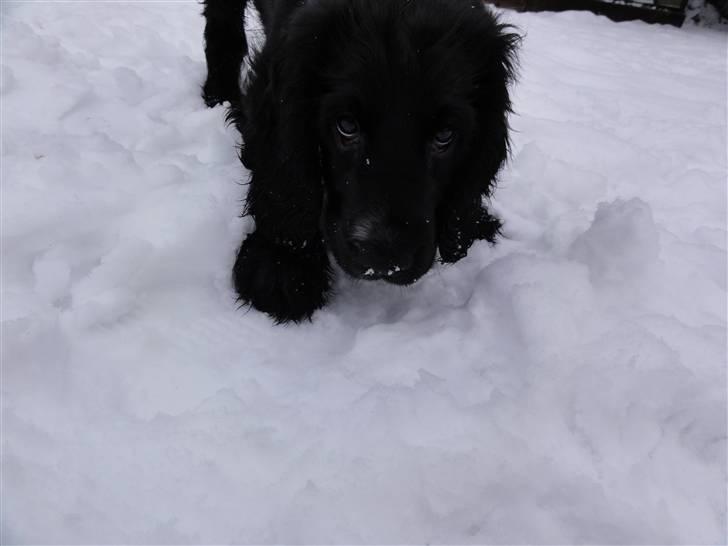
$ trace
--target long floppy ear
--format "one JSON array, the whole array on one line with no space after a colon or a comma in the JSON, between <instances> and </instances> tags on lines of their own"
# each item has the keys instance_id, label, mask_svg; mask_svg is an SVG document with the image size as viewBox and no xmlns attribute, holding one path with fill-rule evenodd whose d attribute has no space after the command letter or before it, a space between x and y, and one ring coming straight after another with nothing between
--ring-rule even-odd
<instances>
[{"instance_id":1,"label":"long floppy ear","mask_svg":"<svg viewBox=\"0 0 728 546\"><path fill-rule=\"evenodd\" d=\"M246 210L255 219L256 229L274 242L286 244L296 248L319 238L319 224L323 200L319 144L316 121L316 104L315 83L300 67L309 62L303 59L305 51L295 51L296 58L290 58L291 48L281 48L275 44L263 50L253 65L254 74L245 101L241 129L243 140L241 159L251 173Z\"/></svg>"},{"instance_id":2,"label":"long floppy ear","mask_svg":"<svg viewBox=\"0 0 728 546\"><path fill-rule=\"evenodd\" d=\"M496 17L480 3L475 3L482 11L468 30L466 40L475 66L473 103L476 111L476 126L475 133L465 160L439 210L439 249L442 262L455 262L464 257L474 241L482 239L494 242L499 233L501 222L489 213L482 200L489 196L495 185L496 176L506 159L509 151L508 116L511 111L509 87L515 78L516 50L521 38L518 34L512 32L512 27L500 23Z\"/></svg>"},{"instance_id":3,"label":"long floppy ear","mask_svg":"<svg viewBox=\"0 0 728 546\"><path fill-rule=\"evenodd\" d=\"M322 185L318 132L315 120L318 100L317 79L309 67L315 67L319 46L315 41L316 35L281 33L273 29L263 50L254 61L250 83L240 111L232 110L231 115L243 136L241 159L251 172L245 211L255 219L255 231L247 236L239 249L233 272L233 279L240 301L268 314L277 322L297 321L311 317L312 313L326 303L331 285L331 270L320 228L324 191Z\"/></svg>"}]
</instances>

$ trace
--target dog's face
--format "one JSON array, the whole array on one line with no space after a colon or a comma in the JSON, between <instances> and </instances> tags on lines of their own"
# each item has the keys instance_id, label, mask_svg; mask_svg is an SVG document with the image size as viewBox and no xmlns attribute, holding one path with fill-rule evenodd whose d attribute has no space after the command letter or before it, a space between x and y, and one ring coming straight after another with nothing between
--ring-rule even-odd
<instances>
[{"instance_id":1,"label":"dog's face","mask_svg":"<svg viewBox=\"0 0 728 546\"><path fill-rule=\"evenodd\" d=\"M422 1L396 8L366 1L350 3L348 10L332 18L330 7L326 30L319 39L325 40L327 53L317 60L317 121L325 195L322 219L327 245L342 268L352 276L404 284L412 283L428 271L434 260L447 200L456 190L473 153L477 133L488 128L479 126L479 84L489 58L478 59L479 50L473 51L473 40L487 40L487 36L462 35L465 26L476 32L479 25L469 25L466 16L477 20L476 12L462 13L463 1L453 10L443 1Z\"/></svg>"},{"instance_id":2,"label":"dog's face","mask_svg":"<svg viewBox=\"0 0 728 546\"><path fill-rule=\"evenodd\" d=\"M470 140L474 113L465 98L441 93L451 80L434 83L426 65L406 73L403 66L391 72L375 63L355 62L348 65L331 67L335 76L344 73L346 77L333 77L331 86L323 97L320 106L319 130L326 195L324 211L324 229L328 245L341 267L352 276L368 279L381 279L398 284L410 284L427 272L433 262L437 250L438 207L451 187ZM358 58L343 51L343 58Z\"/></svg>"},{"instance_id":3,"label":"dog's face","mask_svg":"<svg viewBox=\"0 0 728 546\"><path fill-rule=\"evenodd\" d=\"M506 115L510 106L506 89L511 77L511 54L515 40L477 0L308 0L291 14L283 34L272 39L283 44L280 50L267 50L276 70L260 93L273 89L282 157L295 158L310 173L317 169L323 182L321 224L327 246L343 269L354 277L407 284L415 281L430 269L439 248L445 262L460 259L474 239L490 237L483 229L480 198L488 194L495 174L505 158L507 145ZM267 152L255 149L250 156Z\"/></svg>"}]
</instances>

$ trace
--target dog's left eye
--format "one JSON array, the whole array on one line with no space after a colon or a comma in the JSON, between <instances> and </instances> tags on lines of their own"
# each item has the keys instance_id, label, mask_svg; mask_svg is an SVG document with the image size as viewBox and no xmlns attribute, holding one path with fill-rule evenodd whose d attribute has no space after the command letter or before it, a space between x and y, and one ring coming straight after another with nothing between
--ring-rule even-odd
<instances>
[{"instance_id":1,"label":"dog's left eye","mask_svg":"<svg viewBox=\"0 0 728 546\"><path fill-rule=\"evenodd\" d=\"M454 139L456 133L450 128L443 128L438 131L435 135L433 140L433 144L436 150L441 152L447 149Z\"/></svg>"},{"instance_id":2,"label":"dog's left eye","mask_svg":"<svg viewBox=\"0 0 728 546\"><path fill-rule=\"evenodd\" d=\"M338 119L336 123L336 127L338 132L345 140L349 141L354 140L358 136L359 130L359 126L357 122L353 117L349 116L345 116Z\"/></svg>"}]
</instances>

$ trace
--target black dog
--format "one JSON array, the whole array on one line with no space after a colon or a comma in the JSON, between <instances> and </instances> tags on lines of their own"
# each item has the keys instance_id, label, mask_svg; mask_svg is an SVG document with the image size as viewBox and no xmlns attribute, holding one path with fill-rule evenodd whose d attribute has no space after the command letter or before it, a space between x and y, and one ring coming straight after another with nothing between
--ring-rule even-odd
<instances>
[{"instance_id":1,"label":"black dog","mask_svg":"<svg viewBox=\"0 0 728 546\"><path fill-rule=\"evenodd\" d=\"M208 105L231 101L230 115L243 135L241 160L251 173L246 212L254 217L256 228L242 243L234 268L234 283L241 300L281 322L303 320L325 304L332 285L328 251L351 276L411 284L430 269L438 249L442 262L454 262L464 257L475 239L495 240L501 222L489 214L482 202L492 189L496 174L507 157L509 98L517 39L479 0L254 0L266 32L266 43L253 62L246 90L241 94L239 83L241 63L248 49L242 23L246 0L205 0L207 77L203 94Z\"/></svg>"}]
</instances>

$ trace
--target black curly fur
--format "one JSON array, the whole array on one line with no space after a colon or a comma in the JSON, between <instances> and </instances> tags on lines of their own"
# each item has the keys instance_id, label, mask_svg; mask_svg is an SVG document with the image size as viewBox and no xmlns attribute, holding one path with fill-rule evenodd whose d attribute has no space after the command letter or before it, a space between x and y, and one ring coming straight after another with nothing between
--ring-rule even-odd
<instances>
[{"instance_id":1,"label":"black curly fur","mask_svg":"<svg viewBox=\"0 0 728 546\"><path fill-rule=\"evenodd\" d=\"M427 218L428 232L408 233L393 251L409 251L408 244L434 249L420 252L423 270L396 282L411 283L429 266L436 245L443 262L458 262L475 240L495 241L502 223L482 205L494 187L496 175L508 155L508 115L511 110L508 87L514 76L515 52L519 37L476 0L254 0L264 22L267 40L254 61L244 97L238 87L240 65L247 50L242 26L246 0L205 0L207 77L202 95L209 106L229 100L228 118L242 133L241 161L252 172L244 211L254 217L256 228L241 245L232 276L241 302L269 314L276 322L301 321L326 304L332 290L329 250L348 272L339 237L354 211L387 209L393 218ZM393 130L368 133L367 145L380 151L377 166L367 170L360 157L350 186L342 187L342 165L349 169L354 153L332 143L326 103L367 87L363 102L383 126ZM453 108L462 112L458 148L439 159L411 150L407 143L425 139L424 102L432 97L456 103ZM419 117L408 129L404 110L411 107ZM403 90L411 90L411 102L402 102Z\"/></svg>"},{"instance_id":2,"label":"black curly fur","mask_svg":"<svg viewBox=\"0 0 728 546\"><path fill-rule=\"evenodd\" d=\"M282 323L290 321L297 322L303 319L309 319L315 310L325 305L331 286L331 271L324 245L321 241L314 241L310 247L301 249L282 244L277 244L266 240L259 230L247 236L239 250L233 271L233 280L241 303L249 305L272 316L276 322Z\"/></svg>"}]
</instances>

